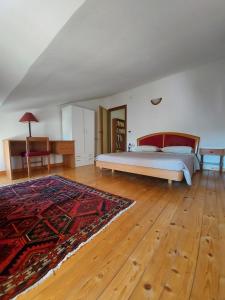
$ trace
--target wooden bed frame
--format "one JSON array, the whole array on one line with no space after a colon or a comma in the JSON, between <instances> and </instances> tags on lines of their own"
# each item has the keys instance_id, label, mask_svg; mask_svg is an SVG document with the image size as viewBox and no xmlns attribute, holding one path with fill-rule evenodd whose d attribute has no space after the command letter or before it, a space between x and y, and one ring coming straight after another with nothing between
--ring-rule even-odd
<instances>
[{"instance_id":1,"label":"wooden bed frame","mask_svg":"<svg viewBox=\"0 0 225 300\"><path fill-rule=\"evenodd\" d=\"M161 148L168 146L188 146L192 147L194 153L197 154L199 146L200 137L184 133L172 132L158 132L160 133L155 133L141 137L137 139L137 145L153 145ZM174 171L163 169L152 168L139 166L135 166L126 164L122 164L114 163L103 161L96 161L96 166L101 169L103 168L120 171L150 176L165 179L167 179L169 184L172 184L172 181L183 181L183 171Z\"/></svg>"}]
</instances>

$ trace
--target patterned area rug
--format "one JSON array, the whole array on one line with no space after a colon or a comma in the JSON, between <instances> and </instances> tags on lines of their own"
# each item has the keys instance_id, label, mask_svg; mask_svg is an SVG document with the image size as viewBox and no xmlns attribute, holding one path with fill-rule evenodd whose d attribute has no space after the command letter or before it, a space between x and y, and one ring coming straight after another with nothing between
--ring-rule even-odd
<instances>
[{"instance_id":1,"label":"patterned area rug","mask_svg":"<svg viewBox=\"0 0 225 300\"><path fill-rule=\"evenodd\" d=\"M0 188L0 299L9 299L32 286L47 274L49 275L60 262L74 252L89 239L103 228L114 218L123 211L127 209L134 201L122 198L69 180L59 176L50 176Z\"/></svg>"}]
</instances>

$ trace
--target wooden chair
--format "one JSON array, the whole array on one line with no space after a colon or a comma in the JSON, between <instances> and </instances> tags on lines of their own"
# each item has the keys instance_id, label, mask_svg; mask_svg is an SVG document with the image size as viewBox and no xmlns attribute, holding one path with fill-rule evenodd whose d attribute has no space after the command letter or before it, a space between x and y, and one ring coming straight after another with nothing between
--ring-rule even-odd
<instances>
[{"instance_id":1,"label":"wooden chair","mask_svg":"<svg viewBox=\"0 0 225 300\"><path fill-rule=\"evenodd\" d=\"M48 172L50 172L50 147L49 138L47 137L27 137L26 140L26 151L21 153L22 163L23 170L25 167L24 158L27 165L28 175L28 177L30 177L32 164L37 163L41 163L42 166L44 166L43 159L43 157L47 157L47 164ZM34 161L30 160L34 157L41 157L41 161Z\"/></svg>"}]
</instances>

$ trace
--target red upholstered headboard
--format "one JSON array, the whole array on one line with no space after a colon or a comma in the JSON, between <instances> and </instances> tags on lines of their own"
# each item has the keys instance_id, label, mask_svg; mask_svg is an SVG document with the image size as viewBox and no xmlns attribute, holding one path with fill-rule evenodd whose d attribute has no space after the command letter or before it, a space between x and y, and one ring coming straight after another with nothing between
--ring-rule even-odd
<instances>
[{"instance_id":1,"label":"red upholstered headboard","mask_svg":"<svg viewBox=\"0 0 225 300\"><path fill-rule=\"evenodd\" d=\"M189 146L193 148L193 152L197 153L199 145L200 137L184 133L170 132L159 132L161 133L156 133L144 136L137 139L137 145L153 145L162 148L162 147L171 146Z\"/></svg>"}]
</instances>

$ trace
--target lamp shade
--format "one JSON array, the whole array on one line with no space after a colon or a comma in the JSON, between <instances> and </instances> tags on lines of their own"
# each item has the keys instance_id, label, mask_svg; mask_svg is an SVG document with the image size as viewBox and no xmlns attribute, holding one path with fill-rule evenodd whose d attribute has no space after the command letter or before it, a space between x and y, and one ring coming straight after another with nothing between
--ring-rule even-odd
<instances>
[{"instance_id":1,"label":"lamp shade","mask_svg":"<svg viewBox=\"0 0 225 300\"><path fill-rule=\"evenodd\" d=\"M30 112L26 112L20 119L19 122L39 122L35 116L31 113Z\"/></svg>"}]
</instances>

